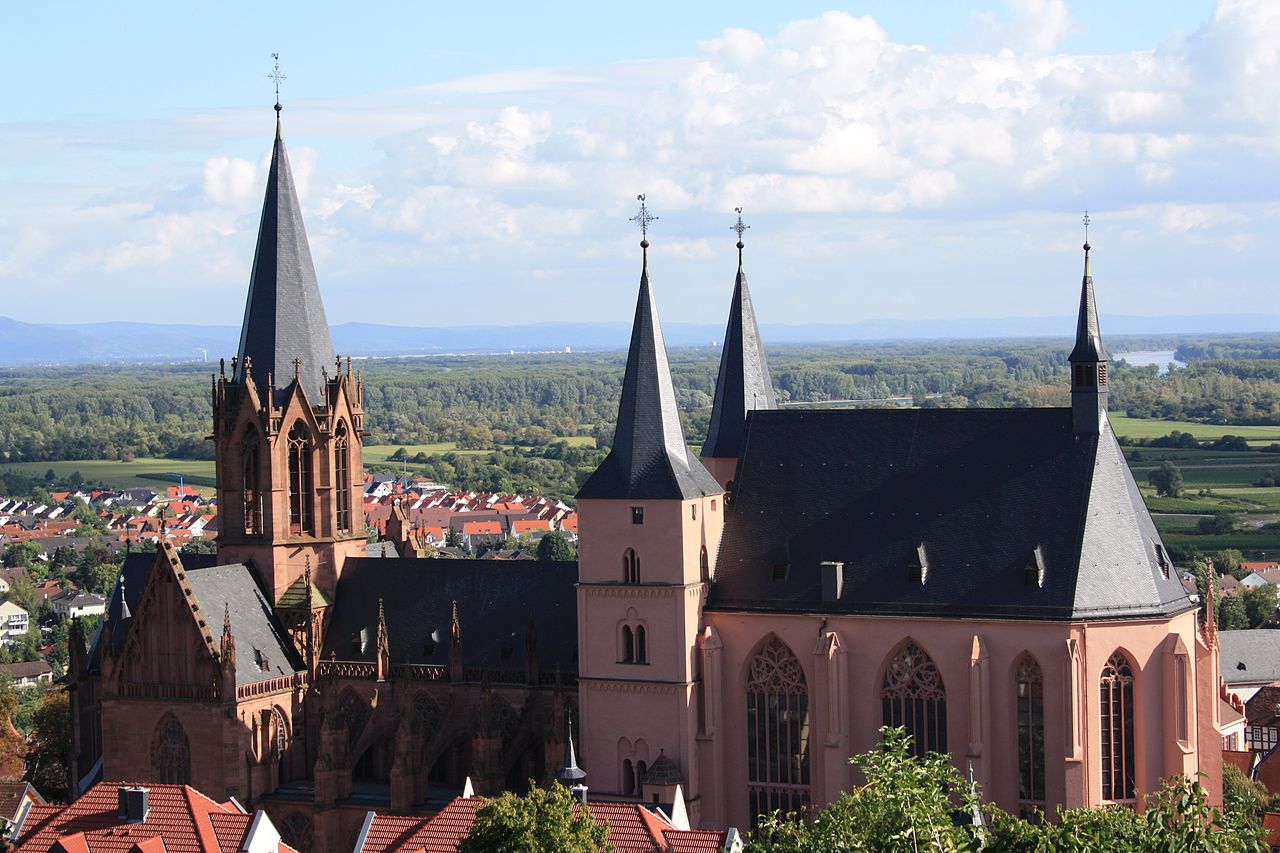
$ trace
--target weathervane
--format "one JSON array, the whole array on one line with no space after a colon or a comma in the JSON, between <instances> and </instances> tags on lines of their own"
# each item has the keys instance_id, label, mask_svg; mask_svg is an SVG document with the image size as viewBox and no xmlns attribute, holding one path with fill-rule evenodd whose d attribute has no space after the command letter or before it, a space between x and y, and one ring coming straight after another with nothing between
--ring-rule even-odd
<instances>
[{"instance_id":1,"label":"weathervane","mask_svg":"<svg viewBox=\"0 0 1280 853\"><path fill-rule=\"evenodd\" d=\"M272 53L272 57L274 61L274 69L267 77L274 81L276 100L276 110L280 109L280 83L288 78L281 72L278 60L280 55L277 53Z\"/></svg>"},{"instance_id":2,"label":"weathervane","mask_svg":"<svg viewBox=\"0 0 1280 853\"><path fill-rule=\"evenodd\" d=\"M1084 248L1087 252L1091 248L1088 239L1088 229L1091 221L1087 209L1084 214L1083 221L1085 232L1085 241Z\"/></svg>"},{"instance_id":3,"label":"weathervane","mask_svg":"<svg viewBox=\"0 0 1280 853\"><path fill-rule=\"evenodd\" d=\"M642 231L642 240L641 244L642 248L648 248L647 233L647 229L652 221L656 221L659 217L650 214L646 205L646 198L645 194L638 194L637 199L640 203L640 209L638 214L630 218L629 221L638 223Z\"/></svg>"},{"instance_id":4,"label":"weathervane","mask_svg":"<svg viewBox=\"0 0 1280 853\"><path fill-rule=\"evenodd\" d=\"M738 234L737 247L739 251L739 258L741 264L742 252L744 247L743 238L744 232L752 226L744 224L742 217L743 208L736 206L735 211L737 214L737 222L730 228Z\"/></svg>"}]
</instances>

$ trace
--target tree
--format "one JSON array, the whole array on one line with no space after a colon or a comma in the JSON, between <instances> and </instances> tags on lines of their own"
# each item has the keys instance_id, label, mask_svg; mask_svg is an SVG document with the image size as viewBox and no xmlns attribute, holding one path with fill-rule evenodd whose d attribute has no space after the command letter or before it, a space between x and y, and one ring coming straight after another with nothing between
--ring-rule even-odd
<instances>
[{"instance_id":1,"label":"tree","mask_svg":"<svg viewBox=\"0 0 1280 853\"><path fill-rule=\"evenodd\" d=\"M27 749L25 740L17 730L13 723L14 717L19 705L19 695L6 675L0 685L0 775L7 782L13 774L21 774L24 766Z\"/></svg>"},{"instance_id":2,"label":"tree","mask_svg":"<svg viewBox=\"0 0 1280 853\"><path fill-rule=\"evenodd\" d=\"M1270 583L1266 585L1246 590L1243 595L1245 608L1248 621L1248 627L1253 628L1259 627L1273 616L1280 605L1280 589Z\"/></svg>"},{"instance_id":3,"label":"tree","mask_svg":"<svg viewBox=\"0 0 1280 853\"><path fill-rule=\"evenodd\" d=\"M65 801L68 793L68 761L71 743L70 708L67 695L63 689L51 689L46 696L44 702L34 715L34 729L30 738L26 769L26 780L36 787L45 798L54 801Z\"/></svg>"},{"instance_id":4,"label":"tree","mask_svg":"<svg viewBox=\"0 0 1280 853\"><path fill-rule=\"evenodd\" d=\"M957 825L952 814L972 815L978 795L952 764L949 755L932 753L920 759L911 753L911 738L902 728L882 727L880 747L849 759L862 771L867 783L851 792L843 792L837 801L819 812L810 820L777 812L763 816L747 847L755 853L816 853L835 850L898 851L956 851L973 849L976 838L973 827Z\"/></svg>"},{"instance_id":5,"label":"tree","mask_svg":"<svg viewBox=\"0 0 1280 853\"><path fill-rule=\"evenodd\" d=\"M1241 595L1234 595L1230 596L1224 595L1219 602L1217 615L1218 627L1222 630L1236 630L1249 628L1249 620L1245 604Z\"/></svg>"},{"instance_id":6,"label":"tree","mask_svg":"<svg viewBox=\"0 0 1280 853\"><path fill-rule=\"evenodd\" d=\"M558 531L552 531L545 534L539 542L537 549L537 559L541 562L570 561L576 559L576 554L562 533Z\"/></svg>"},{"instance_id":7,"label":"tree","mask_svg":"<svg viewBox=\"0 0 1280 853\"><path fill-rule=\"evenodd\" d=\"M468 836L458 845L458 853L539 853L543 851L562 853L592 853L615 850L608 842L608 826L597 821L586 809L575 810L575 799L566 787L556 784L546 790L532 785L529 793L523 797L507 792L495 799L490 799L477 811L475 821Z\"/></svg>"},{"instance_id":8,"label":"tree","mask_svg":"<svg viewBox=\"0 0 1280 853\"><path fill-rule=\"evenodd\" d=\"M1230 574L1242 580L1246 573L1241 570L1240 565L1243 559L1241 550L1229 548L1217 551L1213 556L1214 565L1220 572Z\"/></svg>"},{"instance_id":9,"label":"tree","mask_svg":"<svg viewBox=\"0 0 1280 853\"><path fill-rule=\"evenodd\" d=\"M1178 497L1183 487L1183 478L1180 469L1170 461L1166 460L1157 467L1148 473L1148 481L1156 488L1157 494L1170 497Z\"/></svg>"},{"instance_id":10,"label":"tree","mask_svg":"<svg viewBox=\"0 0 1280 853\"><path fill-rule=\"evenodd\" d=\"M1210 516L1200 518L1197 523L1197 532L1210 535L1221 535L1233 532L1236 526L1236 520L1232 513L1224 511L1219 511Z\"/></svg>"}]
</instances>

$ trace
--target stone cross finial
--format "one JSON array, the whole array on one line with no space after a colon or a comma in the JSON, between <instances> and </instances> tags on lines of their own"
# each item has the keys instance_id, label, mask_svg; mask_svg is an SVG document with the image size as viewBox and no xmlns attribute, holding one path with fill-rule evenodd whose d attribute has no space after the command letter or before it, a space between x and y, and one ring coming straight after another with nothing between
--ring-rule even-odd
<instances>
[{"instance_id":1,"label":"stone cross finial","mask_svg":"<svg viewBox=\"0 0 1280 853\"><path fill-rule=\"evenodd\" d=\"M274 66L273 70L267 77L274 82L275 87L276 105L278 110L280 107L280 84L288 78L281 71L278 60L280 54L272 52L272 57L274 61Z\"/></svg>"},{"instance_id":2,"label":"stone cross finial","mask_svg":"<svg viewBox=\"0 0 1280 853\"><path fill-rule=\"evenodd\" d=\"M656 221L659 218L649 213L646 203L646 196L643 194L638 194L637 199L640 203L640 209L637 214L629 219L629 221L636 222L640 227L642 231L642 247L647 248L648 243L647 238L647 229L652 221Z\"/></svg>"}]
</instances>

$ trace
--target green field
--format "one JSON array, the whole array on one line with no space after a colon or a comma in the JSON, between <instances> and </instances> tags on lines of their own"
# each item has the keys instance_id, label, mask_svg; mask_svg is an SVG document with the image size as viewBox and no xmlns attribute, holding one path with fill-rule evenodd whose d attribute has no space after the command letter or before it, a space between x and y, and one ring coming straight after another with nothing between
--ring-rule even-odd
<instances>
[{"instance_id":1,"label":"green field","mask_svg":"<svg viewBox=\"0 0 1280 853\"><path fill-rule=\"evenodd\" d=\"M455 442L439 442L435 443L410 445L367 445L364 449L364 458L367 463L395 465L397 461L393 461L388 458L402 447L410 458L420 453L428 455L441 455L449 453L478 456L493 452L492 448L480 449L458 449ZM595 439L590 436L570 436L562 440L575 447L595 447ZM508 451L518 449L513 445L503 445L503 449ZM1279 466L1280 459L1276 459Z\"/></svg>"},{"instance_id":2,"label":"green field","mask_svg":"<svg viewBox=\"0 0 1280 853\"><path fill-rule=\"evenodd\" d=\"M1280 443L1280 426L1240 426L1205 424L1193 422L1136 418L1113 414L1108 417L1116 435L1136 439L1163 437L1174 431L1189 433L1197 439L1211 441L1226 435L1234 435L1248 439L1252 443L1266 444L1272 442Z\"/></svg>"},{"instance_id":3,"label":"green field","mask_svg":"<svg viewBox=\"0 0 1280 853\"><path fill-rule=\"evenodd\" d=\"M213 495L215 480L215 462L209 461L142 457L129 461L95 460L81 460L15 463L2 466L0 470L9 470L40 478L51 468L58 478L64 478L78 470L88 484L102 483L113 488L147 487L158 490L166 485L179 483L179 473L185 476L185 485L195 487L203 495Z\"/></svg>"}]
</instances>

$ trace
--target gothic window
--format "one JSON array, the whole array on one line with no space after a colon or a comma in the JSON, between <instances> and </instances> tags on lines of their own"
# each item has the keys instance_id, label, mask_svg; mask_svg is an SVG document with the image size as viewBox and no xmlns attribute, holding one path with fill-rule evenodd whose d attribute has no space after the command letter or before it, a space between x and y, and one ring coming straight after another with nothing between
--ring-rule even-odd
<instances>
[{"instance_id":1,"label":"gothic window","mask_svg":"<svg viewBox=\"0 0 1280 853\"><path fill-rule=\"evenodd\" d=\"M881 692L883 725L904 727L913 740L913 750L918 757L930 752L947 753L946 710L946 696L942 679L932 659L913 642L908 642L886 667Z\"/></svg>"},{"instance_id":2,"label":"gothic window","mask_svg":"<svg viewBox=\"0 0 1280 853\"><path fill-rule=\"evenodd\" d=\"M157 726L153 742L153 764L156 780L168 784L191 784L191 758L189 741L182 725L172 714L166 714Z\"/></svg>"},{"instance_id":3,"label":"gothic window","mask_svg":"<svg viewBox=\"0 0 1280 853\"><path fill-rule=\"evenodd\" d=\"M640 583L640 561L634 549L628 548L623 557L624 579L624 583L631 584L636 584Z\"/></svg>"},{"instance_id":4,"label":"gothic window","mask_svg":"<svg viewBox=\"0 0 1280 853\"><path fill-rule=\"evenodd\" d=\"M805 807L810 803L809 716L807 684L799 661L786 645L772 636L750 662L746 691L747 707L748 787L752 820L776 809L795 811Z\"/></svg>"},{"instance_id":5,"label":"gothic window","mask_svg":"<svg viewBox=\"0 0 1280 853\"><path fill-rule=\"evenodd\" d=\"M626 796L634 795L635 791L635 778L633 765L631 759L624 759L622 763L622 794Z\"/></svg>"},{"instance_id":6,"label":"gothic window","mask_svg":"<svg viewBox=\"0 0 1280 853\"><path fill-rule=\"evenodd\" d=\"M636 657L636 663L642 664L647 663L647 654L646 631L644 625L636 626L635 633Z\"/></svg>"},{"instance_id":7,"label":"gothic window","mask_svg":"<svg viewBox=\"0 0 1280 853\"><path fill-rule=\"evenodd\" d=\"M632 628L628 625L624 625L622 629L622 648L621 663L635 663L635 655L634 634Z\"/></svg>"},{"instance_id":8,"label":"gothic window","mask_svg":"<svg viewBox=\"0 0 1280 853\"><path fill-rule=\"evenodd\" d=\"M314 494L312 472L312 448L308 431L301 422L296 422L288 434L288 456L290 532L296 535L315 535L313 506Z\"/></svg>"},{"instance_id":9,"label":"gothic window","mask_svg":"<svg viewBox=\"0 0 1280 853\"><path fill-rule=\"evenodd\" d=\"M1017 733L1018 743L1019 797L1023 802L1042 803L1045 799L1045 755L1043 678L1040 666L1029 654L1020 660L1016 674L1016 689L1018 724Z\"/></svg>"},{"instance_id":10,"label":"gothic window","mask_svg":"<svg viewBox=\"0 0 1280 853\"><path fill-rule=\"evenodd\" d=\"M699 557L700 573L701 580L705 582L709 580L709 559L708 552L705 546L702 546Z\"/></svg>"},{"instance_id":11,"label":"gothic window","mask_svg":"<svg viewBox=\"0 0 1280 853\"><path fill-rule=\"evenodd\" d=\"M309 815L299 812L294 812L280 822L279 831L283 841L296 850L305 852L311 850L314 845L314 828L312 819Z\"/></svg>"},{"instance_id":12,"label":"gothic window","mask_svg":"<svg viewBox=\"0 0 1280 853\"><path fill-rule=\"evenodd\" d=\"M335 430L335 443L336 513L337 527L339 531L349 531L351 527L351 494L350 449L349 436L345 422L339 421Z\"/></svg>"},{"instance_id":13,"label":"gothic window","mask_svg":"<svg viewBox=\"0 0 1280 853\"><path fill-rule=\"evenodd\" d=\"M263 533L263 506L262 499L260 446L256 431L251 427L246 430L241 446L242 480L242 498L244 521L244 533L248 535Z\"/></svg>"},{"instance_id":14,"label":"gothic window","mask_svg":"<svg viewBox=\"0 0 1280 853\"><path fill-rule=\"evenodd\" d=\"M1103 800L1130 800L1135 798L1135 748L1133 694L1133 670L1127 658L1117 651L1109 659L1102 671L1100 682L1101 714L1101 756Z\"/></svg>"}]
</instances>

